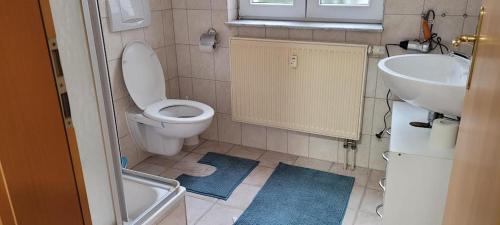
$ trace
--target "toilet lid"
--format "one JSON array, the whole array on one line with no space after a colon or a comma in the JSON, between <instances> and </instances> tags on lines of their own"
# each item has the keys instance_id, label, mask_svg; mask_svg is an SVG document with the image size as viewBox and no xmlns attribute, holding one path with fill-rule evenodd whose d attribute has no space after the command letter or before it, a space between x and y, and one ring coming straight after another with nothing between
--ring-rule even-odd
<instances>
[{"instance_id":1,"label":"toilet lid","mask_svg":"<svg viewBox=\"0 0 500 225\"><path fill-rule=\"evenodd\" d=\"M165 81L162 68L159 60L154 50L143 42L139 41L135 41L128 43L124 50L122 57L122 66L124 81L127 89L132 99L139 108L143 110L149 105L159 101L167 99L166 94Z\"/></svg>"}]
</instances>

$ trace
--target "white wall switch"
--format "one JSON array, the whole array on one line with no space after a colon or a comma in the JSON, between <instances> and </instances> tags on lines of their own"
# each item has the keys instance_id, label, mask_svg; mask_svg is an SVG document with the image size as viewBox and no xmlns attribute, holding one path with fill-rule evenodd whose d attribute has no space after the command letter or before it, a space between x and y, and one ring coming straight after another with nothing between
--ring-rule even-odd
<instances>
[{"instance_id":1,"label":"white wall switch","mask_svg":"<svg viewBox=\"0 0 500 225\"><path fill-rule=\"evenodd\" d=\"M291 57L290 55L289 64L292 68L296 68L298 63L298 56L296 55L292 55Z\"/></svg>"}]
</instances>

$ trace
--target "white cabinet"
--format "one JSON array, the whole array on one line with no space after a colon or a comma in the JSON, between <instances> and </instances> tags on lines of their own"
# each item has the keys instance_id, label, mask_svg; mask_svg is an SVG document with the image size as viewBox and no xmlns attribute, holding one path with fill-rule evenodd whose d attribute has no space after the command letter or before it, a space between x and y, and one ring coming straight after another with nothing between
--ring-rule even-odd
<instances>
[{"instance_id":1,"label":"white cabinet","mask_svg":"<svg viewBox=\"0 0 500 225\"><path fill-rule=\"evenodd\" d=\"M386 172L384 200L383 207L383 225L441 225L447 194L453 159L453 149L440 149L429 145L430 129L413 127L409 125L410 122L417 121L425 122L427 118L427 111L402 102L395 102L393 109L390 150L387 155L388 160Z\"/></svg>"}]
</instances>

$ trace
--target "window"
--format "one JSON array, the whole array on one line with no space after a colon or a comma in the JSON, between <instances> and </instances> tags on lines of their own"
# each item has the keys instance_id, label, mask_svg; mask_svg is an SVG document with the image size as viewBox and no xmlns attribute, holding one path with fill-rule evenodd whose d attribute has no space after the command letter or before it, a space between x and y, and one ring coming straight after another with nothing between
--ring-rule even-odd
<instances>
[{"instance_id":1,"label":"window","mask_svg":"<svg viewBox=\"0 0 500 225\"><path fill-rule=\"evenodd\" d=\"M285 20L308 21L321 21L344 22L352 22L381 23L383 16L383 0L240 0L240 17L244 19L272 19Z\"/></svg>"}]
</instances>

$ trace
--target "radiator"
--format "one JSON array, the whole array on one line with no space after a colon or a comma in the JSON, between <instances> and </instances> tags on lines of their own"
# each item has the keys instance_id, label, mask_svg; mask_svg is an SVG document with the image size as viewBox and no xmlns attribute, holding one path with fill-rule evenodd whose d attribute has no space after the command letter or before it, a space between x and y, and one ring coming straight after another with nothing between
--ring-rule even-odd
<instances>
[{"instance_id":1,"label":"radiator","mask_svg":"<svg viewBox=\"0 0 500 225\"><path fill-rule=\"evenodd\" d=\"M239 38L233 37L230 42L231 99L232 117L235 121L340 138L359 140L361 129L365 78L367 63L367 45L361 45L260 39ZM292 58L296 58L296 68L292 64Z\"/></svg>"}]
</instances>

